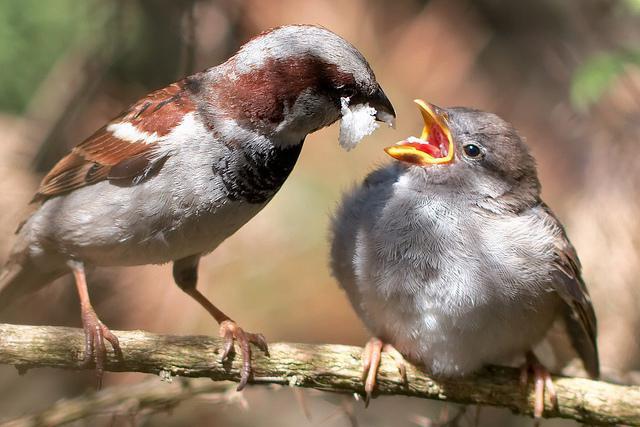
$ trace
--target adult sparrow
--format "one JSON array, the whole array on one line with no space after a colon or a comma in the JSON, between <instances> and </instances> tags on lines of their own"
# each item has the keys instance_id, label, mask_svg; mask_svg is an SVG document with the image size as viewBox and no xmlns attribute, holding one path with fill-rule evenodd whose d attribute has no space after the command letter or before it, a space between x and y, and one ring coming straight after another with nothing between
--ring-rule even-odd
<instances>
[{"instance_id":1,"label":"adult sparrow","mask_svg":"<svg viewBox=\"0 0 640 427\"><path fill-rule=\"evenodd\" d=\"M546 334L556 318L563 318L573 345L590 376L599 377L595 314L583 280L579 260L561 224L540 197L540 187L533 158L514 127L494 114L466 108L440 108L416 99L426 124L420 138L410 138L385 149L396 161L371 173L362 184L346 195L333 220L331 259L333 273L346 292L354 308L375 337L364 349L365 388L368 398L373 390L381 352L387 350L398 360L402 356L425 367L432 375L449 377L470 374L485 365L508 362L519 356L528 355L524 368L532 368L535 378L535 417L543 413L545 387L553 402L555 395L548 371L535 359L531 350Z\"/></svg>"},{"instance_id":2,"label":"adult sparrow","mask_svg":"<svg viewBox=\"0 0 640 427\"><path fill-rule=\"evenodd\" d=\"M45 176L34 199L40 206L19 228L17 242L0 277L0 310L17 297L31 292L72 271L80 298L82 321L86 337L84 361L95 361L99 385L104 371L105 339L120 353L117 337L101 322L90 304L84 267L173 263L173 275L178 286L207 310L220 325L220 334L226 340L222 360L234 350L234 340L240 345L243 361L239 390L245 386L251 373L249 342L267 352L264 336L246 332L196 289L198 262L261 210L271 200L293 168L307 135L338 120L347 100L351 106L368 105L380 120L391 121L396 114L363 55L351 44L327 29L304 24L274 28L255 37L224 63L188 77L144 97L77 146Z\"/></svg>"}]
</instances>

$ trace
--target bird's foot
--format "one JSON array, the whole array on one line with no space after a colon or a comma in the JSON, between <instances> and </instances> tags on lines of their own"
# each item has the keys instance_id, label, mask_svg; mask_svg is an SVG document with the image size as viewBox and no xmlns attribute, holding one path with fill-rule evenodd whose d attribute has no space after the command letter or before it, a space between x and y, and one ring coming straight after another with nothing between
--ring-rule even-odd
<instances>
[{"instance_id":1,"label":"bird's foot","mask_svg":"<svg viewBox=\"0 0 640 427\"><path fill-rule=\"evenodd\" d=\"M117 357L122 360L122 353L118 338L100 321L92 307L83 308L81 314L85 338L85 349L82 364L84 367L94 362L96 371L97 389L101 389L107 351L105 343L105 339L111 344Z\"/></svg>"},{"instance_id":2,"label":"bird's foot","mask_svg":"<svg viewBox=\"0 0 640 427\"><path fill-rule=\"evenodd\" d=\"M377 375L381 360L381 356L382 352L388 353L394 360L404 383L407 384L406 367L406 363L403 356L390 344L383 343L380 339L374 337L369 340L365 346L362 354L363 370L363 376L365 395L365 405L368 406L372 395L375 388Z\"/></svg>"},{"instance_id":3,"label":"bird's foot","mask_svg":"<svg viewBox=\"0 0 640 427\"><path fill-rule=\"evenodd\" d=\"M533 353L527 353L527 359L525 363L521 368L520 381L523 387L527 386L529 378L529 373L532 372L533 376L535 390L534 407L533 415L537 420L543 416L545 392L547 394L553 408L557 407L557 394L550 373L538 360Z\"/></svg>"},{"instance_id":4,"label":"bird's foot","mask_svg":"<svg viewBox=\"0 0 640 427\"><path fill-rule=\"evenodd\" d=\"M224 362L230 354L235 353L234 342L237 341L240 347L242 358L241 376L237 391L241 391L247 384L252 374L251 357L251 350L250 343L254 344L268 356L269 355L267 343L263 334L247 333L234 322L229 319L220 323L220 336L225 339L222 361Z\"/></svg>"}]
</instances>

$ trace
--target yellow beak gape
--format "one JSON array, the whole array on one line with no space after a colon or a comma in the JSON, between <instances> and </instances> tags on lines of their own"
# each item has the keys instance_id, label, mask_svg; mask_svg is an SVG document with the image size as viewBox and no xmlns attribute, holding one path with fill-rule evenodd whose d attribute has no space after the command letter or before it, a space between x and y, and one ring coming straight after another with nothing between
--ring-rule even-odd
<instances>
[{"instance_id":1,"label":"yellow beak gape","mask_svg":"<svg viewBox=\"0 0 640 427\"><path fill-rule=\"evenodd\" d=\"M418 165L426 165L450 163L454 157L454 146L450 130L446 122L446 115L438 112L439 108L420 99L413 100L418 106L423 117L424 125L420 138L410 137L406 140L401 141L392 146L385 148L385 152L396 159L402 161Z\"/></svg>"}]
</instances>

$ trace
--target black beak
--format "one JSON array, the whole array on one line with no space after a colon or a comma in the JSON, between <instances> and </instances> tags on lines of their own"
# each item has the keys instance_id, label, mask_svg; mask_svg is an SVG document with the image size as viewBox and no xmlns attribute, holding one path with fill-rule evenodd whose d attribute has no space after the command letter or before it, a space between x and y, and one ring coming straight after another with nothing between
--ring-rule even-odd
<instances>
[{"instance_id":1,"label":"black beak","mask_svg":"<svg viewBox=\"0 0 640 427\"><path fill-rule=\"evenodd\" d=\"M376 109L376 120L387 123L390 127L395 128L395 122L396 114L393 106L384 92L379 85L375 93L369 98L369 102L370 106Z\"/></svg>"}]
</instances>

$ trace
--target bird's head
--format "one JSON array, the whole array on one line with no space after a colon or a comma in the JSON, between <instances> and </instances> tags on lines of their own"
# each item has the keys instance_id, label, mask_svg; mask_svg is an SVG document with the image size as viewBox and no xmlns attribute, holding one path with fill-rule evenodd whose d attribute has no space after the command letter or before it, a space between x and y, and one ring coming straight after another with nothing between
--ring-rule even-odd
<instances>
[{"instance_id":1,"label":"bird's head","mask_svg":"<svg viewBox=\"0 0 640 427\"><path fill-rule=\"evenodd\" d=\"M309 25L293 25L272 29L257 36L248 42L213 75L216 103L224 110L226 115L242 126L257 130L266 136L279 136L286 140L297 143L309 133L335 122L341 117L341 100L348 97L350 105L367 103L377 111L376 119L391 124L395 117L395 110L378 83L371 68L362 54L352 45L341 37L322 27Z\"/></svg>"},{"instance_id":2,"label":"bird's head","mask_svg":"<svg viewBox=\"0 0 640 427\"><path fill-rule=\"evenodd\" d=\"M537 176L535 162L523 140L512 125L494 114L462 107L441 108L420 100L416 100L424 121L424 127L420 138L411 137L384 149L389 155L405 164L409 168L415 187L443 184L448 184L448 190L464 194L483 204L488 200L505 203L509 205L529 204L539 198L540 186Z\"/></svg>"}]
</instances>

